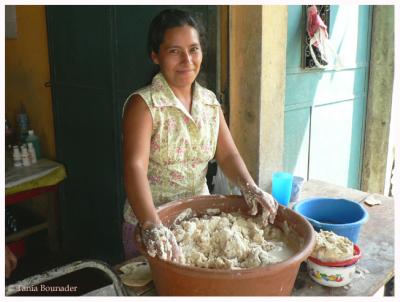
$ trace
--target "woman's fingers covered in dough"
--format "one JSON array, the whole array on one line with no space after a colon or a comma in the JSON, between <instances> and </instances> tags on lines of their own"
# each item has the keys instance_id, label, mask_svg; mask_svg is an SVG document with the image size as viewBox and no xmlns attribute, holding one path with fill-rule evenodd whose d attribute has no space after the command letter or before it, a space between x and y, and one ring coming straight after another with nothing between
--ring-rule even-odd
<instances>
[{"instance_id":1,"label":"woman's fingers covered in dough","mask_svg":"<svg viewBox=\"0 0 400 302\"><path fill-rule=\"evenodd\" d=\"M260 199L260 202L263 207L267 209L272 213L276 213L278 206L278 204L271 194L268 193L264 191L262 191L262 195Z\"/></svg>"},{"instance_id":2,"label":"woman's fingers covered in dough","mask_svg":"<svg viewBox=\"0 0 400 302\"><path fill-rule=\"evenodd\" d=\"M244 197L246 203L250 209L249 210L249 214L253 216L257 214L258 211L257 206L260 193L257 187L256 186L252 186L247 183L241 186L241 190Z\"/></svg>"},{"instance_id":3,"label":"woman's fingers covered in dough","mask_svg":"<svg viewBox=\"0 0 400 302\"><path fill-rule=\"evenodd\" d=\"M178 244L177 244L175 240L172 245L172 253L171 258L170 260L175 262L182 263L183 261L182 257L182 253L181 249Z\"/></svg>"},{"instance_id":4,"label":"woman's fingers covered in dough","mask_svg":"<svg viewBox=\"0 0 400 302\"><path fill-rule=\"evenodd\" d=\"M259 201L264 210L264 211L268 212L268 215L263 216L264 224L273 223L277 212L278 206L278 204L271 194L268 193L264 191L262 191L262 195Z\"/></svg>"},{"instance_id":5,"label":"woman's fingers covered in dough","mask_svg":"<svg viewBox=\"0 0 400 302\"><path fill-rule=\"evenodd\" d=\"M268 218L268 222L271 224L272 224L274 223L277 212L276 210L272 212L271 212Z\"/></svg>"},{"instance_id":6,"label":"woman's fingers covered in dough","mask_svg":"<svg viewBox=\"0 0 400 302\"><path fill-rule=\"evenodd\" d=\"M182 254L181 249L179 246L173 233L168 229L167 234L166 233L168 243L167 244L168 248L167 249L168 253L167 254L167 260L168 260L180 263L182 262Z\"/></svg>"},{"instance_id":7,"label":"woman's fingers covered in dough","mask_svg":"<svg viewBox=\"0 0 400 302\"><path fill-rule=\"evenodd\" d=\"M269 223L273 223L275 218L278 207L276 200L272 196L272 195L260 189L258 186L246 183L241 185L241 190L245 200L247 204L250 208L249 214L253 215L257 214L258 209L257 208L257 204L260 204L263 210L262 217L263 222L265 225Z\"/></svg>"},{"instance_id":8,"label":"woman's fingers covered in dough","mask_svg":"<svg viewBox=\"0 0 400 302\"><path fill-rule=\"evenodd\" d=\"M143 241L147 249L148 254L153 257L157 256L160 259L178 262L182 262L182 253L174 235L171 230L166 227L162 225L155 225L143 231L142 234Z\"/></svg>"},{"instance_id":9,"label":"woman's fingers covered in dough","mask_svg":"<svg viewBox=\"0 0 400 302\"><path fill-rule=\"evenodd\" d=\"M258 210L257 205L258 204L257 199L255 196L247 196L249 197L245 198L247 204L250 209L249 210L249 214L253 216L257 214Z\"/></svg>"}]
</instances>

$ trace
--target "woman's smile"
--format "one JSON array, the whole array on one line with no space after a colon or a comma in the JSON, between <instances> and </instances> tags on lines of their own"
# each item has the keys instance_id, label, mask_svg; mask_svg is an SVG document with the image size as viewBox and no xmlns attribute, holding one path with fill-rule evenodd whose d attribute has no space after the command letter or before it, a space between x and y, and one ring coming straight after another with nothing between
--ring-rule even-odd
<instances>
[{"instance_id":1,"label":"woman's smile","mask_svg":"<svg viewBox=\"0 0 400 302\"><path fill-rule=\"evenodd\" d=\"M186 74L191 73L196 71L193 69L184 69L182 70L177 70L177 72L182 74Z\"/></svg>"}]
</instances>

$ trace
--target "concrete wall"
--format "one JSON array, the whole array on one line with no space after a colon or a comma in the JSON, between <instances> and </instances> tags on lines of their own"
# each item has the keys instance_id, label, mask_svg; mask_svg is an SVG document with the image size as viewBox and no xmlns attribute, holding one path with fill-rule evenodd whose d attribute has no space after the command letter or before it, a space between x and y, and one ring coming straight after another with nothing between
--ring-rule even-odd
<instances>
[{"instance_id":1,"label":"concrete wall","mask_svg":"<svg viewBox=\"0 0 400 302\"><path fill-rule=\"evenodd\" d=\"M362 178L361 189L365 191L384 193L386 170L390 124L391 109L393 89L394 65L394 6L388 5L386 6L374 6L371 48L369 84L365 133L365 138Z\"/></svg>"},{"instance_id":2,"label":"concrete wall","mask_svg":"<svg viewBox=\"0 0 400 302\"><path fill-rule=\"evenodd\" d=\"M287 12L287 6L230 6L230 13L230 107L230 130L237 146L254 180L264 189L270 190L271 172L282 169L283 159L284 123L285 72L286 54Z\"/></svg>"},{"instance_id":3,"label":"concrete wall","mask_svg":"<svg viewBox=\"0 0 400 302\"><path fill-rule=\"evenodd\" d=\"M44 83L50 81L48 49L45 10L45 6L24 6L18 5L16 9L17 29L18 31L16 39L5 39L5 113L7 118L16 131L16 116L23 104L30 120L30 126L40 138L42 146L42 152L45 157L55 159L55 138L53 120L51 89L44 86Z\"/></svg>"}]
</instances>

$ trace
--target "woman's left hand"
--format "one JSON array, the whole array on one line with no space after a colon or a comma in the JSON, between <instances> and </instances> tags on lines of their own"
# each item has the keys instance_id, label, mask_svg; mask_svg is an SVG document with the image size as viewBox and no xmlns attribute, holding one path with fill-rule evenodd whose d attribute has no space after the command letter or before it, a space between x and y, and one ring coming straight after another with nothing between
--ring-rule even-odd
<instances>
[{"instance_id":1,"label":"woman's left hand","mask_svg":"<svg viewBox=\"0 0 400 302\"><path fill-rule=\"evenodd\" d=\"M250 208L249 215L256 215L258 211L257 206L259 203L263 208L262 219L265 226L269 223L273 224L278 208L278 204L271 194L268 193L259 188L257 185L254 185L247 183L240 185L241 191L247 204Z\"/></svg>"}]
</instances>

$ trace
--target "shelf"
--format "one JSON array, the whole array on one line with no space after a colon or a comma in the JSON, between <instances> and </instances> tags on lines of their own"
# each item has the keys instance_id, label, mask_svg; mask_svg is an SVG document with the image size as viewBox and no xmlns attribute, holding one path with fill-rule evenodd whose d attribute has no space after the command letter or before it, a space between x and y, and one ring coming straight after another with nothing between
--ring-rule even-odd
<instances>
[{"instance_id":1,"label":"shelf","mask_svg":"<svg viewBox=\"0 0 400 302\"><path fill-rule=\"evenodd\" d=\"M19 240L33 234L48 228L48 222L42 222L44 223L37 224L22 230L18 232L12 234L8 236L6 236L6 244L12 242Z\"/></svg>"},{"instance_id":2,"label":"shelf","mask_svg":"<svg viewBox=\"0 0 400 302\"><path fill-rule=\"evenodd\" d=\"M5 196L5 200L6 206L21 202L35 197L48 192L55 192L57 189L57 185L50 185L52 186L47 186L33 189L25 191L7 195Z\"/></svg>"}]
</instances>

